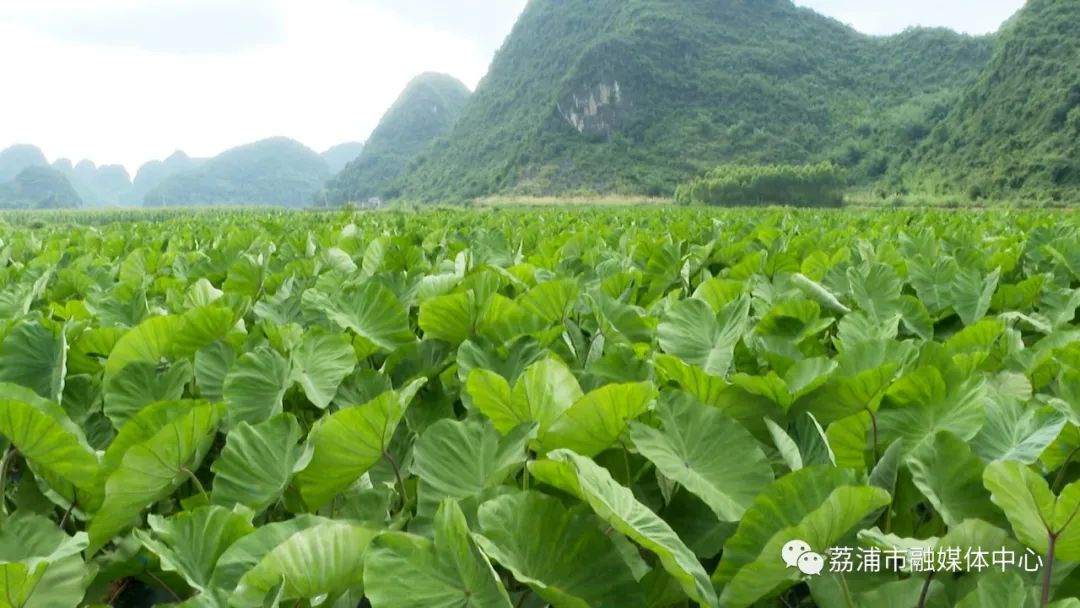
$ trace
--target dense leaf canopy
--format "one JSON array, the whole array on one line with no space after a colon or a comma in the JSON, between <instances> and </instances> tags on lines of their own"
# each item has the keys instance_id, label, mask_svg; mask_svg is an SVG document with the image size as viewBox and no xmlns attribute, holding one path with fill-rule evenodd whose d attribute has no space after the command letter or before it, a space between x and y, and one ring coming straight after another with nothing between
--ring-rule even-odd
<instances>
[{"instance_id":1,"label":"dense leaf canopy","mask_svg":"<svg viewBox=\"0 0 1080 608\"><path fill-rule=\"evenodd\" d=\"M927 606L1076 606L1075 571L1080 555L1080 340L1080 224L1072 214L1039 211L967 214L921 211L724 210L701 208L300 213L281 211L146 211L125 214L45 212L0 215L0 604L34 608L84 605L285 606L526 606L585 607L915 606L924 593ZM800 557L833 559L828 550L994 549L1031 563L937 575L910 567L802 575L782 559L794 540Z\"/></svg>"}]
</instances>

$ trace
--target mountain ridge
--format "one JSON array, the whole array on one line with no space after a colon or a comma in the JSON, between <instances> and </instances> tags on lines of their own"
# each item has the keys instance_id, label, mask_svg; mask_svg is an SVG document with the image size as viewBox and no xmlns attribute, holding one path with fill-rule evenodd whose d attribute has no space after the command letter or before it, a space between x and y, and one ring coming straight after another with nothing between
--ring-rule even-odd
<instances>
[{"instance_id":1,"label":"mountain ridge","mask_svg":"<svg viewBox=\"0 0 1080 608\"><path fill-rule=\"evenodd\" d=\"M939 193L961 193L971 198L1020 196L1024 198L1039 197L1057 201L1080 194L1080 74L1080 39L1075 30L1075 23L1080 22L1080 3L1045 0L1030 0L1002 29L995 53L979 77L900 172L911 188Z\"/></svg>"},{"instance_id":2,"label":"mountain ridge","mask_svg":"<svg viewBox=\"0 0 1080 608\"><path fill-rule=\"evenodd\" d=\"M446 74L427 72L412 79L383 117L365 144L363 152L327 183L324 201L333 204L365 201L371 198L391 198L399 194L392 184L407 171L414 159L424 152L440 137L452 129L471 93L462 82Z\"/></svg>"},{"instance_id":3,"label":"mountain ridge","mask_svg":"<svg viewBox=\"0 0 1080 608\"><path fill-rule=\"evenodd\" d=\"M992 53L992 39L939 30L914 30L890 37L870 36L786 0L686 0L661 7L646 0L534 0L529 3L451 132L442 137L401 181L402 197L431 201L447 195L458 200L505 193L548 195L586 190L632 194L668 195L684 180L715 165L734 160L749 163L838 161L861 181L870 182L888 169L891 159L875 152L913 145L892 133L875 133L874 122L937 119L964 83L974 79ZM550 32L561 32L558 41L549 38Z\"/></svg>"}]
</instances>

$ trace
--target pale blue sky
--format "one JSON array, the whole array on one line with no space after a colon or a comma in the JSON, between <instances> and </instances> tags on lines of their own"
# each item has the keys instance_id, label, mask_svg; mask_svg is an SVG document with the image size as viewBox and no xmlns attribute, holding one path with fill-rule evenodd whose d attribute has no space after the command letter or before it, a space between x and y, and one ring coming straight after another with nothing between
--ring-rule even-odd
<instances>
[{"instance_id":1,"label":"pale blue sky","mask_svg":"<svg viewBox=\"0 0 1080 608\"><path fill-rule=\"evenodd\" d=\"M0 0L0 48L7 94L0 96L0 149L14 143L35 143L49 156L123 164L133 171L143 162L182 149L193 155L213 155L229 147L274 135L290 136L320 151L342 141L364 140L403 86L418 73L431 70L451 73L473 88L486 71L493 54L508 33L526 0L93 0ZM796 0L870 34L893 33L914 25L943 26L971 33L992 32L1024 3L1018 0Z\"/></svg>"}]
</instances>

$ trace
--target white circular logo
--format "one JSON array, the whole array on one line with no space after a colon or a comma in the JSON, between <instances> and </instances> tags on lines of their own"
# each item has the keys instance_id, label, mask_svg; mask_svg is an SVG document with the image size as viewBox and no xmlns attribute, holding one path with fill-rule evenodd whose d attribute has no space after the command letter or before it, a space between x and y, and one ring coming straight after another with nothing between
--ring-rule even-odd
<instances>
[{"instance_id":1,"label":"white circular logo","mask_svg":"<svg viewBox=\"0 0 1080 608\"><path fill-rule=\"evenodd\" d=\"M813 551L807 542L800 540L794 540L784 545L782 549L782 559L788 568L797 568L803 575L818 576L823 572L825 564L824 556Z\"/></svg>"},{"instance_id":2,"label":"white circular logo","mask_svg":"<svg viewBox=\"0 0 1080 608\"><path fill-rule=\"evenodd\" d=\"M824 569L824 557L817 553L809 552L801 555L798 561L798 568L804 575L815 576L820 575Z\"/></svg>"}]
</instances>

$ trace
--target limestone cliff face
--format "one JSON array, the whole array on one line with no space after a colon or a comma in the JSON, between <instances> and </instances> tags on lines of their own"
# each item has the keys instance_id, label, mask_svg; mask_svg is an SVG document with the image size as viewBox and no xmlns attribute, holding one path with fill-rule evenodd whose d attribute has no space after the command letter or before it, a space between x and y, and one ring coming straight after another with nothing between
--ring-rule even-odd
<instances>
[{"instance_id":1,"label":"limestone cliff face","mask_svg":"<svg viewBox=\"0 0 1080 608\"><path fill-rule=\"evenodd\" d=\"M621 85L616 79L609 83L601 82L574 93L558 104L558 112L565 121L581 134L607 136L617 127L622 109L624 99Z\"/></svg>"}]
</instances>

